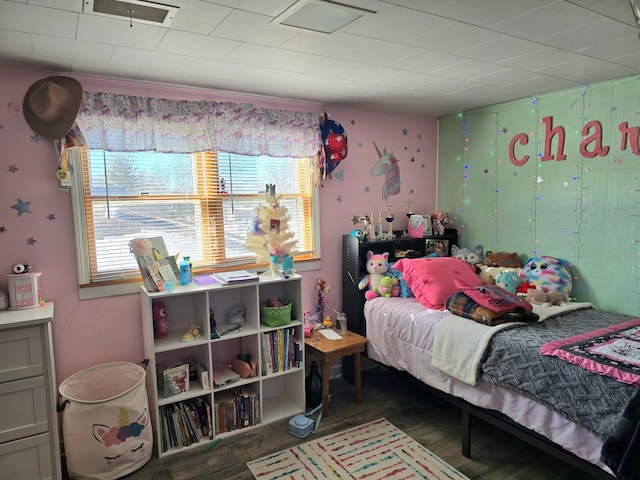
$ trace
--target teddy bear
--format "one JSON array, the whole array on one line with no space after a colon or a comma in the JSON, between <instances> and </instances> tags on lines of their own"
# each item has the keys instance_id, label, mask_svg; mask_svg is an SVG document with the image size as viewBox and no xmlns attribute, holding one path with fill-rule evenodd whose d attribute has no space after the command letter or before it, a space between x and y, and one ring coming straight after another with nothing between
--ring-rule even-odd
<instances>
[{"instance_id":1,"label":"teddy bear","mask_svg":"<svg viewBox=\"0 0 640 480\"><path fill-rule=\"evenodd\" d=\"M561 305L565 303L567 299L566 295L560 292L554 291L544 291L540 289L534 288L530 288L527 292L526 296L526 300L533 305L551 306L552 305Z\"/></svg>"},{"instance_id":2,"label":"teddy bear","mask_svg":"<svg viewBox=\"0 0 640 480\"><path fill-rule=\"evenodd\" d=\"M397 279L387 274L389 267L388 261L389 253L387 252L377 254L371 251L367 251L366 267L367 273L359 282L357 287L361 290L368 289L365 293L365 299L370 300L379 296L378 289L381 280L385 277L391 277L394 283L390 290L391 296L399 296L400 289ZM383 289L385 288L383 284Z\"/></svg>"}]
</instances>

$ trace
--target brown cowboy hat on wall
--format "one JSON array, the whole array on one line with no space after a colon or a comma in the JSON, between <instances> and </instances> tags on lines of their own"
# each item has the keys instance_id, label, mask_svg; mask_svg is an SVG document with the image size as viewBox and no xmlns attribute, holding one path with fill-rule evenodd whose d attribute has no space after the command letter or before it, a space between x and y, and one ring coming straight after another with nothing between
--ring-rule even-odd
<instances>
[{"instance_id":1,"label":"brown cowboy hat on wall","mask_svg":"<svg viewBox=\"0 0 640 480\"><path fill-rule=\"evenodd\" d=\"M82 88L79 82L71 77L57 76L52 76L37 81L30 87L25 96L23 104L23 111L25 119L34 132L45 138L58 139L65 137L70 130L77 116L82 100Z\"/></svg>"}]
</instances>

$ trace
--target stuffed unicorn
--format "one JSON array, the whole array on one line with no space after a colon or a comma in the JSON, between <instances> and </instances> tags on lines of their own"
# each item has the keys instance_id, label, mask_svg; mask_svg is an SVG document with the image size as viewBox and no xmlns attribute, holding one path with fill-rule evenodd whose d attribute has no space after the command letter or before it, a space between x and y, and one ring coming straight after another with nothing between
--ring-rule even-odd
<instances>
[{"instance_id":1,"label":"stuffed unicorn","mask_svg":"<svg viewBox=\"0 0 640 480\"><path fill-rule=\"evenodd\" d=\"M389 253L385 252L381 254L376 254L371 251L367 252L366 268L369 273L362 278L358 284L360 290L368 289L365 293L365 299L370 300L380 296L379 289L380 283L383 277L387 276L388 266L388 259ZM390 296L398 296L400 291L397 278L393 277L393 284L390 289ZM386 297L387 290L383 287Z\"/></svg>"}]
</instances>

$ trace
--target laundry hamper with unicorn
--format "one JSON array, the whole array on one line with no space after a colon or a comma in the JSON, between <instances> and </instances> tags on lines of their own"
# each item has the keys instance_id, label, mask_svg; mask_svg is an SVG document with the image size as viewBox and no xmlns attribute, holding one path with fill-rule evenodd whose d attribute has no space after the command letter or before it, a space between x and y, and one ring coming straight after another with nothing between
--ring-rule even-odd
<instances>
[{"instance_id":1,"label":"laundry hamper with unicorn","mask_svg":"<svg viewBox=\"0 0 640 480\"><path fill-rule=\"evenodd\" d=\"M148 400L145 384L145 370L140 365L124 362L115 362L92 367L70 376L59 385L59 393L63 400L59 407L62 412L62 427L67 469L70 478L108 480L122 477L141 467L151 458L153 447L153 436L149 413Z\"/></svg>"}]
</instances>

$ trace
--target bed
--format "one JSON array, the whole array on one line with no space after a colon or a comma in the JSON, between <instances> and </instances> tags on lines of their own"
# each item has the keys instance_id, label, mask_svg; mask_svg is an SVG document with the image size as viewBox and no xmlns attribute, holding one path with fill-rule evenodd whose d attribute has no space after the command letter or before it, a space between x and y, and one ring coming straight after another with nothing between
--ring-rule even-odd
<instances>
[{"instance_id":1,"label":"bed","mask_svg":"<svg viewBox=\"0 0 640 480\"><path fill-rule=\"evenodd\" d=\"M614 478L612 470L600 460L603 444L615 429L625 408L637 393L638 387L585 369L559 358L540 354L540 347L552 341L590 332L630 320L631 316L597 310L592 304L570 302L560 306L535 305L533 311L539 320L532 323L508 322L492 327L455 315L443 308L429 308L415 298L377 298L364 303L364 322L361 331L368 339L367 354L370 359L408 373L422 382L432 391L459 406L463 414L463 454L470 456L469 416L476 416L510 432L569 463L596 478L607 479Z\"/></svg>"}]
</instances>

